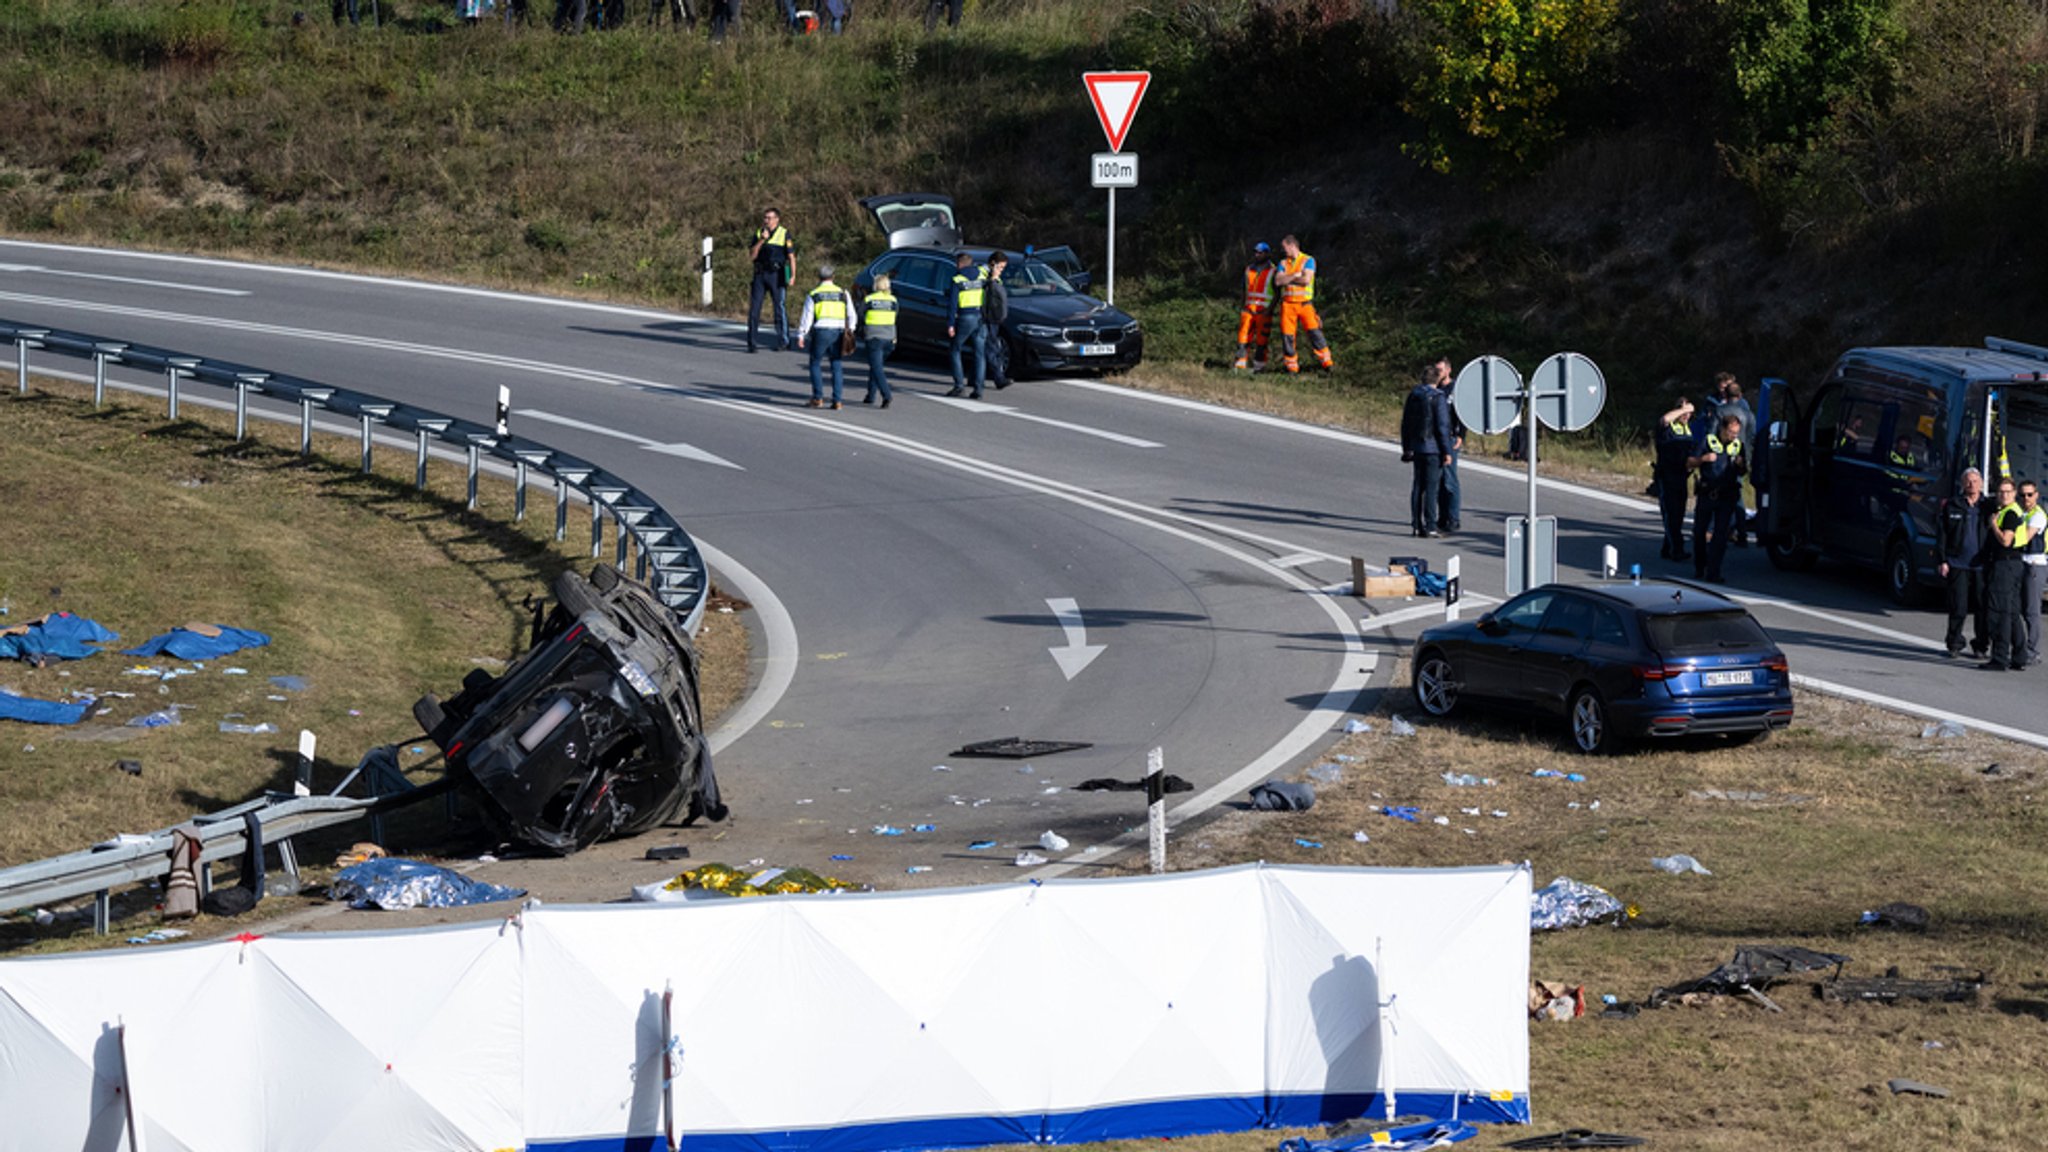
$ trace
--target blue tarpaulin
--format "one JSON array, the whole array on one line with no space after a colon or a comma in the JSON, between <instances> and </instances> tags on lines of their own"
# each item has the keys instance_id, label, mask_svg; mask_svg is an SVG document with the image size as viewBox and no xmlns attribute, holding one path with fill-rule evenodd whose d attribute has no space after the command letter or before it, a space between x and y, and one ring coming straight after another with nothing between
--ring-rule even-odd
<instances>
[{"instance_id":1,"label":"blue tarpaulin","mask_svg":"<svg viewBox=\"0 0 2048 1152\"><path fill-rule=\"evenodd\" d=\"M58 725L69 725L78 723L92 705L92 701L70 703L19 696L0 689L0 720L12 720L30 723Z\"/></svg>"},{"instance_id":2,"label":"blue tarpaulin","mask_svg":"<svg viewBox=\"0 0 2048 1152\"><path fill-rule=\"evenodd\" d=\"M118 635L94 621L64 611L47 616L20 629L0 636L0 658L30 660L38 663L48 659L81 660L99 650L89 645L117 641Z\"/></svg>"},{"instance_id":3,"label":"blue tarpaulin","mask_svg":"<svg viewBox=\"0 0 2048 1152\"><path fill-rule=\"evenodd\" d=\"M125 654L137 656L151 656L166 654L185 660L204 660L223 656L245 648L267 646L271 638L263 633L226 626L185 626L155 637L138 647L124 650Z\"/></svg>"},{"instance_id":4,"label":"blue tarpaulin","mask_svg":"<svg viewBox=\"0 0 2048 1152\"><path fill-rule=\"evenodd\" d=\"M394 910L418 907L455 907L513 899L525 894L523 889L508 888L470 878L446 868L402 858L377 858L343 868L335 877L329 888L329 899L350 901L352 907Z\"/></svg>"}]
</instances>

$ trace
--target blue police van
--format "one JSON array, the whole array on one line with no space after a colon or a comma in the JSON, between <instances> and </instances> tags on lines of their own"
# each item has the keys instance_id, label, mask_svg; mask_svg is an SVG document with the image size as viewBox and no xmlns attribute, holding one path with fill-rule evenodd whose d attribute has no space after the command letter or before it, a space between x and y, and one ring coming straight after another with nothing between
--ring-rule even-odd
<instances>
[{"instance_id":1,"label":"blue police van","mask_svg":"<svg viewBox=\"0 0 2048 1152\"><path fill-rule=\"evenodd\" d=\"M1805 572L1823 559L1880 570L1891 598L1902 605L1916 604L1940 584L1937 515L1942 499L1959 491L1963 471L1975 466L1992 492L2001 477L2048 482L2048 348L1990 337L1982 347L1880 347L1852 349L1844 354L1802 402L1783 379L1764 380L1756 417L1765 442L1752 470L1760 535L1772 562L1781 569Z\"/></svg>"}]
</instances>

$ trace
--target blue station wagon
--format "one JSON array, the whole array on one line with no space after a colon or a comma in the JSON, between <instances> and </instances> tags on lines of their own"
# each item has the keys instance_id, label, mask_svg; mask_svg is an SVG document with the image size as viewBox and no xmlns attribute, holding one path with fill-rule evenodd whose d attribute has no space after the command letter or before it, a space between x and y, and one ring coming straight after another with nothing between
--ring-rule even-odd
<instances>
[{"instance_id":1,"label":"blue station wagon","mask_svg":"<svg viewBox=\"0 0 2048 1152\"><path fill-rule=\"evenodd\" d=\"M1742 743L1791 723L1793 708L1787 659L1758 622L1739 604L1703 587L1668 581L1545 585L1523 593L1476 620L1430 628L1417 639L1413 663L1413 699L1426 714L1441 718L1460 710L1503 709L1566 719L1574 748L1589 754L1611 752L1633 738L1723 733Z\"/></svg>"}]
</instances>

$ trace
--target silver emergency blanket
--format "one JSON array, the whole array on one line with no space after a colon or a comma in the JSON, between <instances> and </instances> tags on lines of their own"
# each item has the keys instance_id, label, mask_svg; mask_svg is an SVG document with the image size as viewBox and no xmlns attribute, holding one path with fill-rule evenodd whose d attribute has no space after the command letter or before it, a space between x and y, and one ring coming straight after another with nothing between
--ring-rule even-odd
<instances>
[{"instance_id":1,"label":"silver emergency blanket","mask_svg":"<svg viewBox=\"0 0 2048 1152\"><path fill-rule=\"evenodd\" d=\"M508 900L523 896L525 891L474 880L446 868L401 858L379 858L352 865L338 873L329 888L329 899L349 901L353 908L395 910L419 907L448 908Z\"/></svg>"},{"instance_id":2,"label":"silver emergency blanket","mask_svg":"<svg viewBox=\"0 0 2048 1152\"><path fill-rule=\"evenodd\" d=\"M1623 903L1603 888L1559 876L1548 885L1531 894L1531 931L1543 931L1578 926L1616 917L1625 911Z\"/></svg>"}]
</instances>

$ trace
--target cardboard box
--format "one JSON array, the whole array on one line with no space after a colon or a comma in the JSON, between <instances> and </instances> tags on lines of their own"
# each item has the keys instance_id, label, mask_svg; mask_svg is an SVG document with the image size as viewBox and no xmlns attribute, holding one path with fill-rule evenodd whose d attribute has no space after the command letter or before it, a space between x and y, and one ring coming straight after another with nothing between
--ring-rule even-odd
<instances>
[{"instance_id":1,"label":"cardboard box","mask_svg":"<svg viewBox=\"0 0 2048 1152\"><path fill-rule=\"evenodd\" d=\"M1368 599L1390 597L1413 597L1416 593L1414 576L1404 571L1382 575L1367 574L1364 581L1363 596Z\"/></svg>"}]
</instances>

